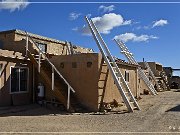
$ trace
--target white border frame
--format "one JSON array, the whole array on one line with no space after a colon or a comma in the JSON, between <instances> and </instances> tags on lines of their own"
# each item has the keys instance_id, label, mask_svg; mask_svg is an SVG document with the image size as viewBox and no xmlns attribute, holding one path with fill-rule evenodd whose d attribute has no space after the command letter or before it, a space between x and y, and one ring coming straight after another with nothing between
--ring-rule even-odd
<instances>
[{"instance_id":1,"label":"white border frame","mask_svg":"<svg viewBox=\"0 0 180 135\"><path fill-rule=\"evenodd\" d=\"M24 67L18 66L10 66L10 86L9 93L12 94L18 94L29 93L29 67L26 67L22 66ZM27 91L11 92L11 69L13 68L26 69L27 69L27 73L28 71L27 76ZM20 81L19 80L19 82L20 82Z\"/></svg>"}]
</instances>

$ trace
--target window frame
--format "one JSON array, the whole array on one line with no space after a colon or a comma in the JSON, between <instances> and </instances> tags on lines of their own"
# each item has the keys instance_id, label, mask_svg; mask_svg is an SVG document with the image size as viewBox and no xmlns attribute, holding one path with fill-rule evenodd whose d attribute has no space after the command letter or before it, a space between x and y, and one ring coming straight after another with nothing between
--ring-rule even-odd
<instances>
[{"instance_id":1,"label":"window frame","mask_svg":"<svg viewBox=\"0 0 180 135\"><path fill-rule=\"evenodd\" d=\"M45 52L42 50L40 50L44 53L46 53L47 51L47 44L46 43L36 42L37 44L39 49L41 49L39 46L40 45L44 45L45 47Z\"/></svg>"},{"instance_id":2,"label":"window frame","mask_svg":"<svg viewBox=\"0 0 180 135\"><path fill-rule=\"evenodd\" d=\"M29 91L29 67L25 67L15 66L10 66L10 91L9 89L10 94L17 94L28 93ZM11 88L12 73L12 68L18 68L19 70L22 69L27 69L27 87L26 85L27 89L26 91L20 91L20 87L21 89L20 84L21 84L20 81L21 81L20 76L20 71L18 75L19 75L19 91L13 92L11 90L12 86Z\"/></svg>"},{"instance_id":3,"label":"window frame","mask_svg":"<svg viewBox=\"0 0 180 135\"><path fill-rule=\"evenodd\" d=\"M130 75L129 71L125 70L125 77L124 78L127 83L131 82L130 81Z\"/></svg>"}]
</instances>

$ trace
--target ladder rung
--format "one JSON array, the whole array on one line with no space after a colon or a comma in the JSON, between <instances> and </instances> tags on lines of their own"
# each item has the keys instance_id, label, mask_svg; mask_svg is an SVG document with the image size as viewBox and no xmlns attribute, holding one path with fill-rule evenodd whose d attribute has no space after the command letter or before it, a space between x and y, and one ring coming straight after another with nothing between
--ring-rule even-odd
<instances>
[{"instance_id":1,"label":"ladder rung","mask_svg":"<svg viewBox=\"0 0 180 135\"><path fill-rule=\"evenodd\" d=\"M133 110L139 110L138 107L133 107Z\"/></svg>"}]
</instances>

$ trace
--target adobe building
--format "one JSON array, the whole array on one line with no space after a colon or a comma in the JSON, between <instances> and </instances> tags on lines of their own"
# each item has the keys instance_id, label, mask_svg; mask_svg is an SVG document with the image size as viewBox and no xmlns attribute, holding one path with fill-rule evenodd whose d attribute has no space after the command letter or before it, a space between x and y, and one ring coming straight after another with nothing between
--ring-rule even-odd
<instances>
[{"instance_id":1,"label":"adobe building","mask_svg":"<svg viewBox=\"0 0 180 135\"><path fill-rule=\"evenodd\" d=\"M163 67L163 69L166 74L168 80L169 86L171 86L173 73L173 68L171 67Z\"/></svg>"},{"instance_id":2,"label":"adobe building","mask_svg":"<svg viewBox=\"0 0 180 135\"><path fill-rule=\"evenodd\" d=\"M145 82L140 78L138 80L139 87L139 91L140 95L145 95L143 94L147 95L150 94L149 89ZM139 65L149 80L152 84L154 86L155 86L155 82L150 75L149 71L145 66L143 62L138 62Z\"/></svg>"},{"instance_id":3,"label":"adobe building","mask_svg":"<svg viewBox=\"0 0 180 135\"><path fill-rule=\"evenodd\" d=\"M179 76L175 76L173 75L173 71L180 71L180 69L174 69L171 67L163 67L164 70L167 76L169 84L172 89L179 89L180 87L180 77Z\"/></svg>"},{"instance_id":4,"label":"adobe building","mask_svg":"<svg viewBox=\"0 0 180 135\"><path fill-rule=\"evenodd\" d=\"M75 111L78 106L85 108L90 111L99 111L108 104L116 106L123 103L121 96L107 67L101 55L102 54L94 53L92 49L84 48L75 45L71 45L71 50L73 50L74 54L69 54L69 46L67 42L57 40L29 33L28 34L31 38L28 42L28 51L26 46L27 40L26 32L19 30L11 30L0 32L0 106L18 105L29 104L38 101L38 87L43 85L44 89L44 96L42 100L62 103L67 108L68 89L66 80L75 91L70 93L70 109L74 109ZM139 89L139 84L137 70L137 65L133 65L117 59L117 63L127 82L134 96L138 98L140 94ZM40 60L39 57L39 52L36 46L37 44L43 53ZM52 85L52 73L54 73L54 85ZM59 72L66 81L60 77ZM42 64L38 64L39 60Z\"/></svg>"},{"instance_id":5,"label":"adobe building","mask_svg":"<svg viewBox=\"0 0 180 135\"><path fill-rule=\"evenodd\" d=\"M159 91L170 90L170 88L168 82L167 76L163 69L163 68L162 64L155 62L147 62L151 70L156 78L157 81L160 87L160 88L159 90L157 89ZM140 65L145 68L144 63L145 62L139 62ZM152 80L152 81L155 87L155 82L151 77L148 79Z\"/></svg>"}]
</instances>

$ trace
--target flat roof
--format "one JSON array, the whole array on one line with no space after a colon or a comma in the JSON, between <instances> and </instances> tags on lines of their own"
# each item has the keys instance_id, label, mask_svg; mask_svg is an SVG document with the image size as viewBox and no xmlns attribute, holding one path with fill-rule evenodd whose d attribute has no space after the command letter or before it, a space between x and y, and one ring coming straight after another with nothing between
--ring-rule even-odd
<instances>
[{"instance_id":1,"label":"flat roof","mask_svg":"<svg viewBox=\"0 0 180 135\"><path fill-rule=\"evenodd\" d=\"M43 36L36 34L35 34L25 31L17 29L11 29L13 30L1 31L0 30L0 34L9 33L13 33L21 35L26 36L26 32L32 37L37 39L44 40L56 43L63 44L67 44L65 43L69 41L63 41L51 38ZM85 48L78 45L72 44L74 46L84 49L88 49L88 50L93 52L93 49L89 48Z\"/></svg>"}]
</instances>

